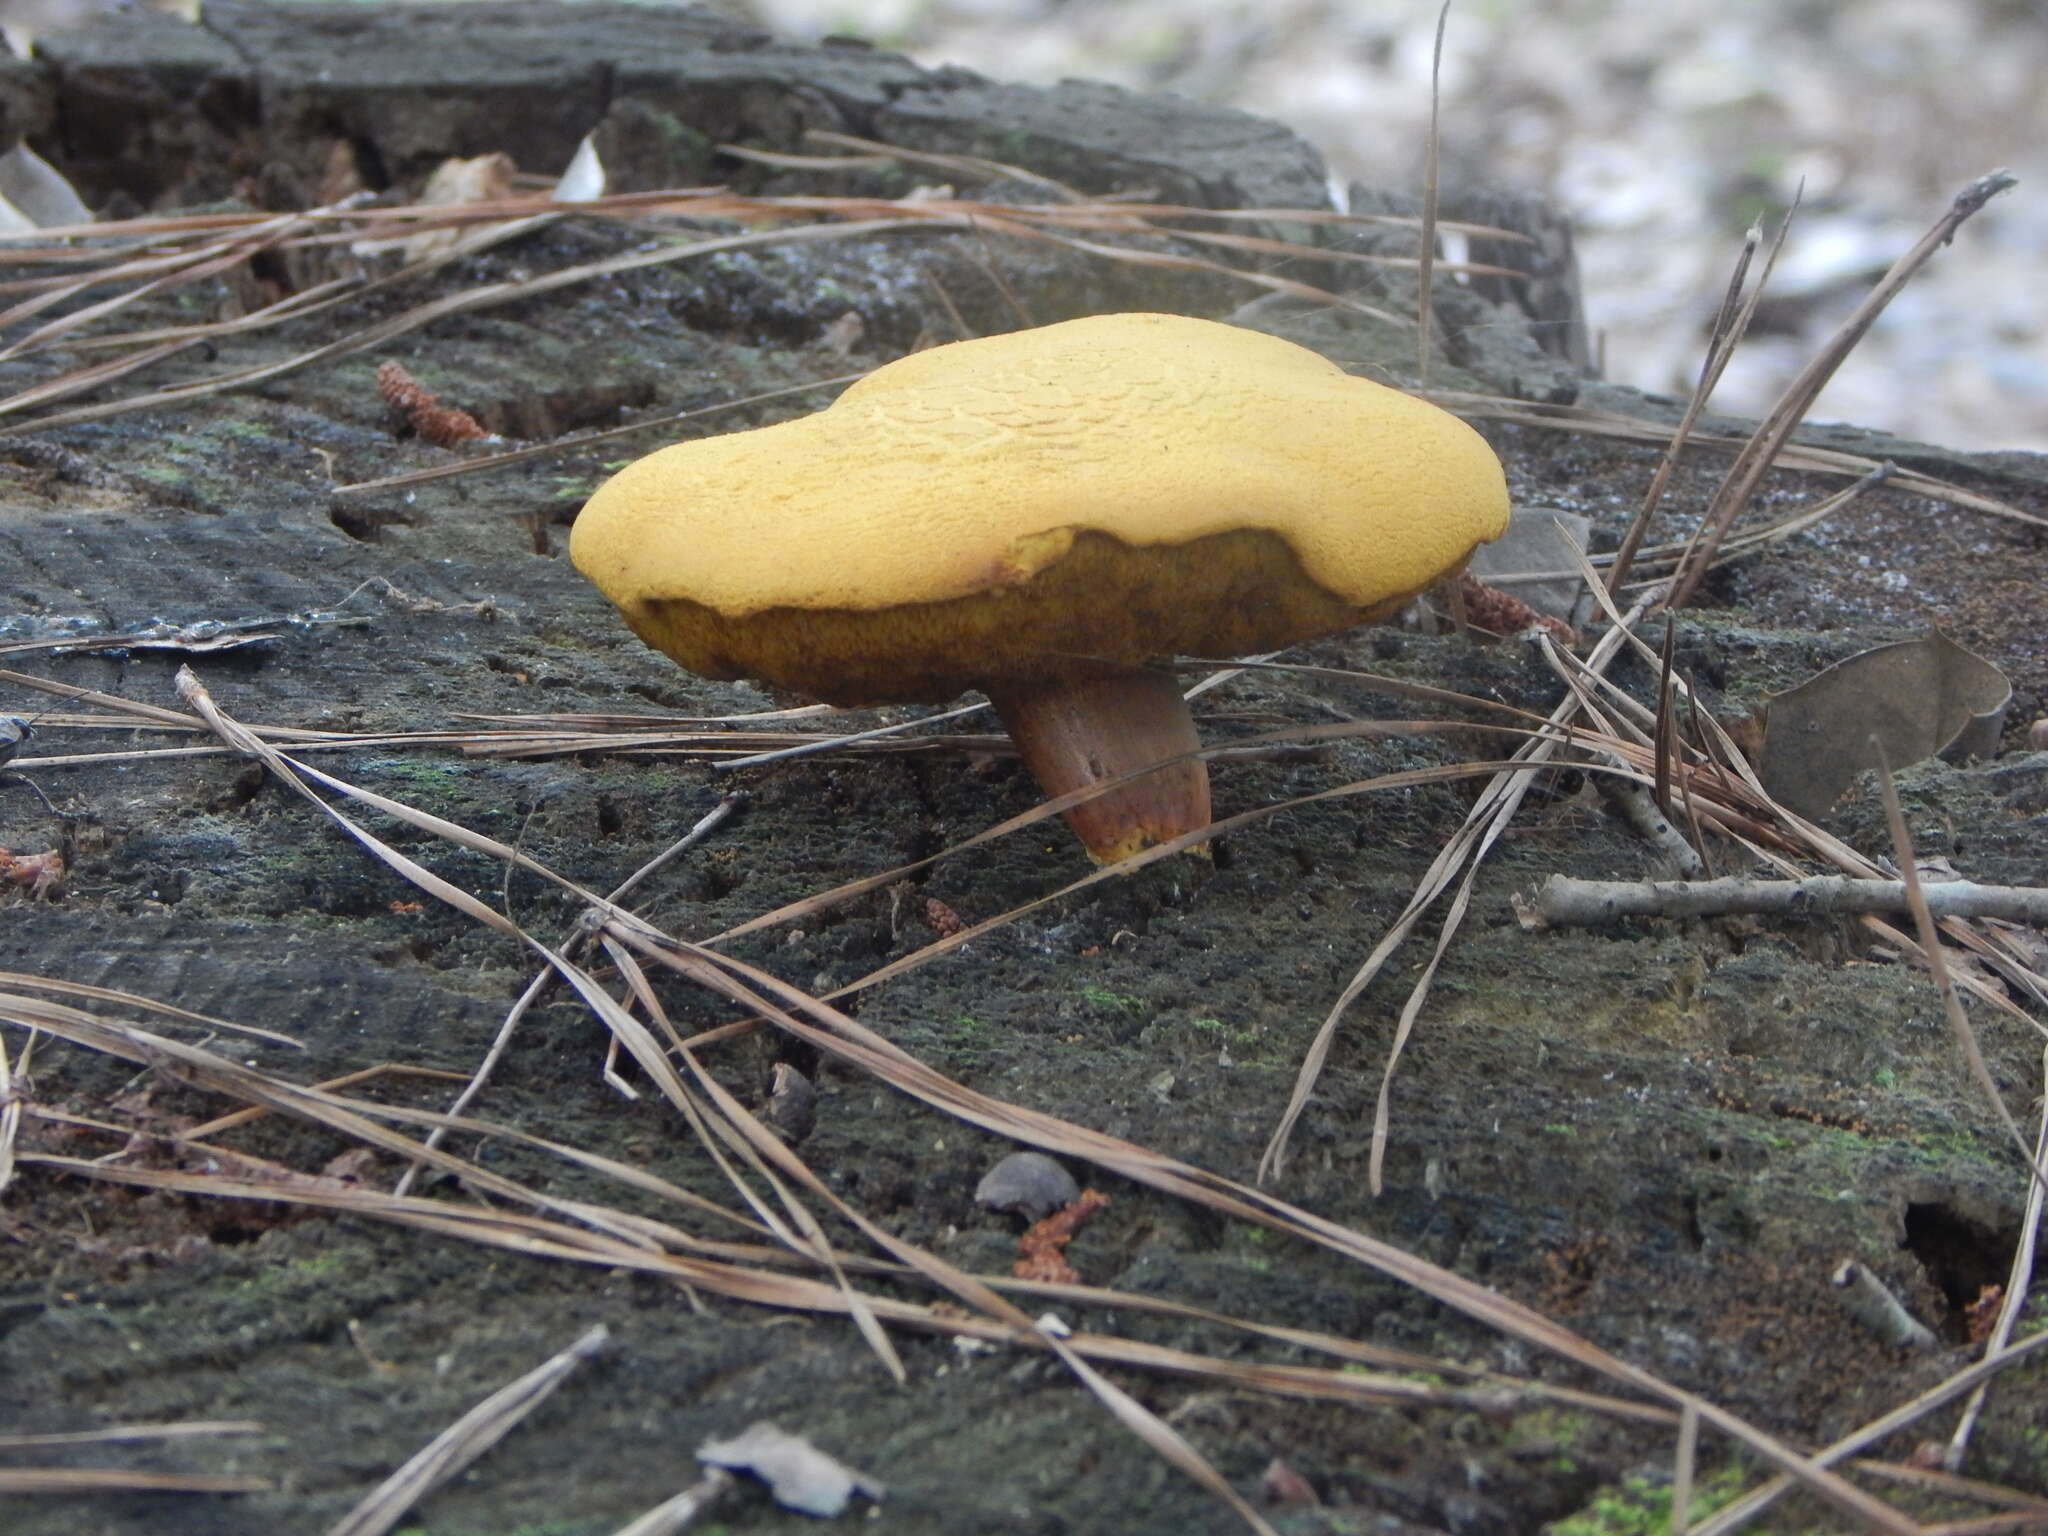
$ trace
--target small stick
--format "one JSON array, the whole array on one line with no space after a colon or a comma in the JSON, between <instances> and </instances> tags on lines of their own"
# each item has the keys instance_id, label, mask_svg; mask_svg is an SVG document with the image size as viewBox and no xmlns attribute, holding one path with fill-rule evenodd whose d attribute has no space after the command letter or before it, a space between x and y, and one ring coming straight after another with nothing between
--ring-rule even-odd
<instances>
[{"instance_id":1,"label":"small stick","mask_svg":"<svg viewBox=\"0 0 2048 1536\"><path fill-rule=\"evenodd\" d=\"M383 1536L424 1496L450 1479L489 1449L559 1387L575 1368L601 1351L608 1341L608 1330L600 1323L558 1354L477 1404L382 1483L328 1532L326 1536Z\"/></svg>"},{"instance_id":2,"label":"small stick","mask_svg":"<svg viewBox=\"0 0 2048 1536\"><path fill-rule=\"evenodd\" d=\"M4 1042L0 1040L0 1193L4 1193L12 1180L16 1164L15 1151L23 1115L25 1092L17 1087ZM5 1447L10 1437L0 1437L0 1447ZM36 1036L31 1033L29 1049L32 1050ZM27 1076L25 1060L21 1076Z\"/></svg>"},{"instance_id":3,"label":"small stick","mask_svg":"<svg viewBox=\"0 0 2048 1536\"><path fill-rule=\"evenodd\" d=\"M1033 328L1037 322L1012 286L1007 280L990 252L985 231L978 223L972 226L978 250L978 263L1006 302L1022 328Z\"/></svg>"},{"instance_id":4,"label":"small stick","mask_svg":"<svg viewBox=\"0 0 2048 1536\"><path fill-rule=\"evenodd\" d=\"M33 723L51 711L46 709L31 719L18 716L0 716L0 770L14 760L20 748L34 736ZM71 819L57 809L37 783L22 773L0 771L0 785L19 783L31 789L55 818L67 821Z\"/></svg>"},{"instance_id":5,"label":"small stick","mask_svg":"<svg viewBox=\"0 0 2048 1536\"><path fill-rule=\"evenodd\" d=\"M1451 0L1444 0L1438 15L1433 45L1429 125L1425 145L1424 190L1421 220L1418 274L1418 383L1426 385L1429 379L1432 300L1439 185L1440 109L1440 76L1445 33ZM1461 634L1464 629L1462 610L1454 597L1453 610Z\"/></svg>"},{"instance_id":6,"label":"small stick","mask_svg":"<svg viewBox=\"0 0 2048 1536\"><path fill-rule=\"evenodd\" d=\"M1701 720L1702 708L1694 681L1688 673L1681 684L1686 711L1681 733L1681 748L1688 743L1703 761L1724 769L1728 766L1715 751ZM1697 799L1688 789L1684 802L1691 833L1691 845L1701 856L1704 874L1711 879L1717 876L1710 847L1702 829L1702 811Z\"/></svg>"},{"instance_id":7,"label":"small stick","mask_svg":"<svg viewBox=\"0 0 2048 1536\"><path fill-rule=\"evenodd\" d=\"M466 1077L462 1073L398 1062L385 1062L314 1083L312 1087L321 1093L336 1093L344 1089L387 1076L403 1076L462 1082ZM188 1145L212 1139L229 1130L262 1119L274 1111L262 1106L250 1106L215 1118L181 1133L179 1140Z\"/></svg>"},{"instance_id":8,"label":"small stick","mask_svg":"<svg viewBox=\"0 0 2048 1536\"><path fill-rule=\"evenodd\" d=\"M0 1448L10 1452L54 1446L98 1445L165 1440L218 1435L242 1435L263 1433L266 1427L261 1421L247 1420L179 1421L163 1423L119 1425L100 1430L0 1436Z\"/></svg>"},{"instance_id":9,"label":"small stick","mask_svg":"<svg viewBox=\"0 0 2048 1536\"><path fill-rule=\"evenodd\" d=\"M1871 1457L1859 1457L1848 1463L1857 1470L1889 1482L1947 1497L1977 1502L1999 1509L2048 1514L2048 1500L1995 1484L1905 1462L1883 1460ZM1953 1527L1937 1527L1951 1532Z\"/></svg>"},{"instance_id":10,"label":"small stick","mask_svg":"<svg viewBox=\"0 0 2048 1536\"><path fill-rule=\"evenodd\" d=\"M736 791L725 796L680 839L632 874L608 896L608 900L615 903L706 838L733 814L747 803L748 795Z\"/></svg>"},{"instance_id":11,"label":"small stick","mask_svg":"<svg viewBox=\"0 0 2048 1536\"><path fill-rule=\"evenodd\" d=\"M1525 927L1594 926L1632 918L1717 916L1738 913L1793 915L1903 913L1913 910L1905 882L1826 876L1789 881L1727 876L1716 880L1623 882L1586 880L1553 874L1536 890ZM2019 923L2048 924L2048 888L1999 886L1958 879L1921 885L1930 911L1939 918L1991 917Z\"/></svg>"},{"instance_id":12,"label":"small stick","mask_svg":"<svg viewBox=\"0 0 2048 1536\"><path fill-rule=\"evenodd\" d=\"M1603 799L1660 855L1665 867L1687 881L1696 880L1705 873L1704 862L1684 834L1657 805L1650 787L1635 780L1603 774L1598 776L1597 787Z\"/></svg>"},{"instance_id":13,"label":"small stick","mask_svg":"<svg viewBox=\"0 0 2048 1536\"><path fill-rule=\"evenodd\" d=\"M272 1491L276 1485L268 1478L149 1471L132 1469L70 1467L64 1468L0 1468L0 1495L55 1494L87 1494L126 1491L173 1492L204 1494L259 1493Z\"/></svg>"},{"instance_id":14,"label":"small stick","mask_svg":"<svg viewBox=\"0 0 2048 1536\"><path fill-rule=\"evenodd\" d=\"M1936 1336L1915 1318L1872 1271L1852 1259L1843 1263L1830 1277L1846 1310L1887 1344L1924 1351L1937 1348Z\"/></svg>"},{"instance_id":15,"label":"small stick","mask_svg":"<svg viewBox=\"0 0 2048 1536\"><path fill-rule=\"evenodd\" d=\"M927 284L932 290L955 329L959 339L972 339L978 334L967 322L957 307L950 294L935 274L928 272L925 275Z\"/></svg>"},{"instance_id":16,"label":"small stick","mask_svg":"<svg viewBox=\"0 0 2048 1536\"><path fill-rule=\"evenodd\" d=\"M720 1502L735 1485L735 1477L722 1467L706 1467L703 1477L689 1488L649 1510L618 1531L614 1536L671 1536L684 1530Z\"/></svg>"}]
</instances>

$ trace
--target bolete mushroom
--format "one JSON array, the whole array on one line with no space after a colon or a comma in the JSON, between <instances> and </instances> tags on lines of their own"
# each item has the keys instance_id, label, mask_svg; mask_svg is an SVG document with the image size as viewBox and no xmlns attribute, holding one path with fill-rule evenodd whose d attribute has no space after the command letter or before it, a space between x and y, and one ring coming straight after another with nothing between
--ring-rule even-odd
<instances>
[{"instance_id":1,"label":"bolete mushroom","mask_svg":"<svg viewBox=\"0 0 2048 1536\"><path fill-rule=\"evenodd\" d=\"M879 368L811 417L664 448L617 473L585 505L572 531L571 556L643 640L700 676L761 679L839 705L945 701L973 687L987 694L1040 786L1053 797L1126 774L1138 775L1064 813L1091 856L1106 864L1209 824L1209 787L1195 726L1173 675L1151 664L1177 653L1228 655L1271 649L1389 615L1504 530L1509 506L1499 460L1471 427L1424 401L1350 375L1305 347L1227 324L1166 314L1126 312L932 348Z\"/></svg>"}]
</instances>

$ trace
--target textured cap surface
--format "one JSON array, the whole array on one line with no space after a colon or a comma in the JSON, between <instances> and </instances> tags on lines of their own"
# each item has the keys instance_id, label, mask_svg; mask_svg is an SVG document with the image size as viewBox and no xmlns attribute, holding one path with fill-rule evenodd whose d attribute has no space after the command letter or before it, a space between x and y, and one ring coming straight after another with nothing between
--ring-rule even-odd
<instances>
[{"instance_id":1,"label":"textured cap surface","mask_svg":"<svg viewBox=\"0 0 2048 1536\"><path fill-rule=\"evenodd\" d=\"M859 615L1004 597L1000 618L975 618L937 643L975 642L1000 666L1008 636L1038 627L1021 614L1029 593L1069 588L1058 600L1101 605L1100 573L1048 581L1080 548L1093 547L1140 589L1132 601L1170 610L1169 635L1135 638L1125 616L1098 641L1085 614L1067 613L1055 625L1070 651L1125 658L1293 639L1342 627L1420 591L1505 527L1508 497L1493 451L1464 423L1425 402L1347 374L1309 349L1256 332L1188 317L1138 313L1096 317L931 349L884 366L810 418L665 448L621 471L590 500L572 532L572 557L645 638L700 673L767 677L832 698L848 694L834 679L790 675L825 662L822 632L783 642L754 638L765 624L832 614L835 634ZM1197 609L1240 605L1251 596L1225 558L1249 532L1285 548L1254 563L1297 567L1307 613L1248 627L1241 616L1207 639ZM1144 550L1190 557L1147 600ZM974 680L957 669L892 696L929 696ZM885 626L914 647L917 615L896 613Z\"/></svg>"}]
</instances>

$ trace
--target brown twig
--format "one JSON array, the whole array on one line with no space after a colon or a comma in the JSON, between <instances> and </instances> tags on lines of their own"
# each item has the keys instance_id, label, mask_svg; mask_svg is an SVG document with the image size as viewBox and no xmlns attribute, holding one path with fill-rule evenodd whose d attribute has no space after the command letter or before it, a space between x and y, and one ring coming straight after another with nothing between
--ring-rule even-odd
<instances>
[{"instance_id":1,"label":"brown twig","mask_svg":"<svg viewBox=\"0 0 2048 1536\"><path fill-rule=\"evenodd\" d=\"M0 1469L0 1495L113 1493L118 1492L163 1492L209 1494L258 1493L271 1491L276 1485L266 1477L176 1473L120 1469L67 1468Z\"/></svg>"}]
</instances>

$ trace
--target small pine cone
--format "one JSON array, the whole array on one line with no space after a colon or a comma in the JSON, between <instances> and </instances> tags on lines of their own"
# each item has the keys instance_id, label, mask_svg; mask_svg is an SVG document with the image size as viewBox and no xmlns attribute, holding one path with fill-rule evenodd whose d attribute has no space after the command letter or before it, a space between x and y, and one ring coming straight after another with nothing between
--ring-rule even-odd
<instances>
[{"instance_id":1,"label":"small pine cone","mask_svg":"<svg viewBox=\"0 0 2048 1536\"><path fill-rule=\"evenodd\" d=\"M950 906L936 898L928 897L923 901L923 911L926 922L943 938L951 937L964 931L969 925Z\"/></svg>"},{"instance_id":2,"label":"small pine cone","mask_svg":"<svg viewBox=\"0 0 2048 1536\"><path fill-rule=\"evenodd\" d=\"M379 393L389 406L403 415L420 439L442 448L451 448L462 442L484 438L490 434L466 411L441 405L436 396L419 384L403 366L394 361L386 361L379 365L376 376Z\"/></svg>"},{"instance_id":3,"label":"small pine cone","mask_svg":"<svg viewBox=\"0 0 2048 1536\"><path fill-rule=\"evenodd\" d=\"M1581 638L1573 628L1562 620L1540 613L1521 599L1505 591L1485 584L1468 574L1459 577L1460 591L1465 603L1467 620L1476 628L1501 636L1517 635L1533 626L1543 626L1562 645L1575 646Z\"/></svg>"}]
</instances>

